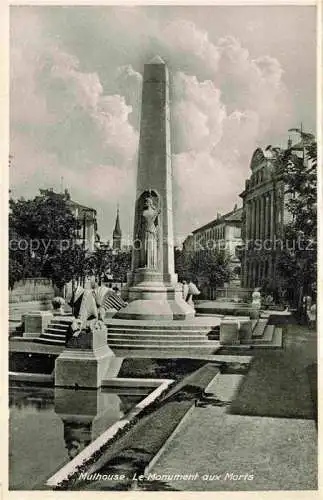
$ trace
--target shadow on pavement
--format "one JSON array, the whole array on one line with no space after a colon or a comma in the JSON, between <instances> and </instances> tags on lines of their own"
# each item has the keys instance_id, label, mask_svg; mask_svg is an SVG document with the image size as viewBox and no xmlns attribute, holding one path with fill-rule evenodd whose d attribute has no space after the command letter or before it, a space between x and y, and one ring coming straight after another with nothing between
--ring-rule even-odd
<instances>
[{"instance_id":1,"label":"shadow on pavement","mask_svg":"<svg viewBox=\"0 0 323 500\"><path fill-rule=\"evenodd\" d=\"M228 413L244 415L289 418L316 419L315 397L316 381L316 370L315 365L304 365L304 360L294 352L279 352L275 351L253 359L248 373L244 378L229 408Z\"/></svg>"}]
</instances>

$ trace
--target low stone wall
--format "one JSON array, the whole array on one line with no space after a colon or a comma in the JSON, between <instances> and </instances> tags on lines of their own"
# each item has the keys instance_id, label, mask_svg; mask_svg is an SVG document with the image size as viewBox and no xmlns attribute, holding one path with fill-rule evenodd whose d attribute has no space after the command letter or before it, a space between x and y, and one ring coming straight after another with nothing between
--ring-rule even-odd
<instances>
[{"instance_id":1,"label":"low stone wall","mask_svg":"<svg viewBox=\"0 0 323 500\"><path fill-rule=\"evenodd\" d=\"M43 300L47 302L52 299L55 295L55 290L52 284L51 280L44 278L33 278L19 281L15 284L13 289L9 291L9 303L25 302L32 301L39 301Z\"/></svg>"},{"instance_id":2,"label":"low stone wall","mask_svg":"<svg viewBox=\"0 0 323 500\"><path fill-rule=\"evenodd\" d=\"M251 299L252 294L254 290L254 289L235 287L229 287L227 288L221 288L217 289L216 293L216 297L217 299L222 298L227 298L229 299L237 297L240 299L246 300Z\"/></svg>"}]
</instances>

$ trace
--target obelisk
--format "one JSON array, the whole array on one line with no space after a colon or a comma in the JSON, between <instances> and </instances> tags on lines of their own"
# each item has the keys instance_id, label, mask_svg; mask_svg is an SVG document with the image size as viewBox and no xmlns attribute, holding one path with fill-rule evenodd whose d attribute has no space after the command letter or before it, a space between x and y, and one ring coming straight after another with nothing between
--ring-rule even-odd
<instances>
[{"instance_id":1,"label":"obelisk","mask_svg":"<svg viewBox=\"0 0 323 500\"><path fill-rule=\"evenodd\" d=\"M182 319L194 317L194 309L183 300L181 287L177 282L177 276L174 271L172 180L169 92L169 75L165 62L157 55L151 62L145 65L144 70L138 164L133 243L132 268L128 276L128 306L113 317L127 319Z\"/></svg>"}]
</instances>

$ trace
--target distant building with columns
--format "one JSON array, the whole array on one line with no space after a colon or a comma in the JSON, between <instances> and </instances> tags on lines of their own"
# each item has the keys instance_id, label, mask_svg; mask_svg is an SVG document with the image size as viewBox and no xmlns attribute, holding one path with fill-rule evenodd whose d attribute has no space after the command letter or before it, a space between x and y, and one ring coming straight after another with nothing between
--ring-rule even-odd
<instances>
[{"instance_id":1,"label":"distant building with columns","mask_svg":"<svg viewBox=\"0 0 323 500\"><path fill-rule=\"evenodd\" d=\"M241 232L242 216L243 210L235 205L234 209L228 213L223 215L218 213L216 218L204 225L194 230L183 242L183 252L186 254L193 252L198 253L207 250L211 251L217 249L226 251L230 257L230 266L236 278L240 278L240 270L241 264L236 255L236 248L242 244Z\"/></svg>"},{"instance_id":2,"label":"distant building with columns","mask_svg":"<svg viewBox=\"0 0 323 500\"><path fill-rule=\"evenodd\" d=\"M260 287L267 283L277 287L279 279L277 272L277 262L284 234L284 225L288 222L290 215L286 207L287 197L279 163L276 160L279 149L270 147L264 150L260 148L256 149L252 157L250 166L251 174L245 183L245 189L240 195L243 201L242 233L243 243L238 254L241 260L242 276L242 286L248 288Z\"/></svg>"}]
</instances>

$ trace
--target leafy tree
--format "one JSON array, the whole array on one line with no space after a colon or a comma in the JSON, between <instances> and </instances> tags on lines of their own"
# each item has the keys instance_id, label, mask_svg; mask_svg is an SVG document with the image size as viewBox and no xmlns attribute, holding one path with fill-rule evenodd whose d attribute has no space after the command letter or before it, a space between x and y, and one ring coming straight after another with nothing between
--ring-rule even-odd
<instances>
[{"instance_id":1,"label":"leafy tree","mask_svg":"<svg viewBox=\"0 0 323 500\"><path fill-rule=\"evenodd\" d=\"M175 247L174 252L175 272L177 273L179 281L183 281L186 277L187 271L188 271L187 266L187 259L184 252L180 249Z\"/></svg>"},{"instance_id":2,"label":"leafy tree","mask_svg":"<svg viewBox=\"0 0 323 500\"><path fill-rule=\"evenodd\" d=\"M126 282L127 278L127 273L131 270L131 265L132 251L122 251L113 255L111 269L112 274L115 281Z\"/></svg>"},{"instance_id":3,"label":"leafy tree","mask_svg":"<svg viewBox=\"0 0 323 500\"><path fill-rule=\"evenodd\" d=\"M86 264L85 265L88 276L89 275L95 276L101 285L101 280L104 275L111 269L112 261L112 249L97 248L92 254L90 254L86 260Z\"/></svg>"},{"instance_id":4,"label":"leafy tree","mask_svg":"<svg viewBox=\"0 0 323 500\"><path fill-rule=\"evenodd\" d=\"M58 194L48 190L40 190L40 195L30 200L20 199L16 201L11 198L10 202L9 225L9 258L11 262L9 270L10 274L9 282L12 286L16 279L21 278L42 276L51 279L58 288L62 288L64 284L77 275L78 277L84 271L80 269L85 263L85 250L81 246L76 244L76 233L80 225L73 215L67 203L67 194Z\"/></svg>"},{"instance_id":5,"label":"leafy tree","mask_svg":"<svg viewBox=\"0 0 323 500\"><path fill-rule=\"evenodd\" d=\"M23 267L18 260L9 257L9 288L12 289L15 283L23 278Z\"/></svg>"},{"instance_id":6,"label":"leafy tree","mask_svg":"<svg viewBox=\"0 0 323 500\"><path fill-rule=\"evenodd\" d=\"M292 297L299 305L303 294L311 294L316 291L317 269L317 144L314 136L297 129L291 129L300 135L300 142L284 151L280 159L282 175L285 185L285 191L288 200L286 204L291 216L291 221L284 227L284 247L278 258L278 269L285 283L286 288L293 292Z\"/></svg>"},{"instance_id":7,"label":"leafy tree","mask_svg":"<svg viewBox=\"0 0 323 500\"><path fill-rule=\"evenodd\" d=\"M231 272L229 264L230 258L228 254L222 250L215 250L204 250L190 254L188 256L185 263L186 271L186 276L190 279L192 279L198 283L202 281L210 287L215 287L223 286L224 283L230 280L231 276Z\"/></svg>"}]
</instances>

